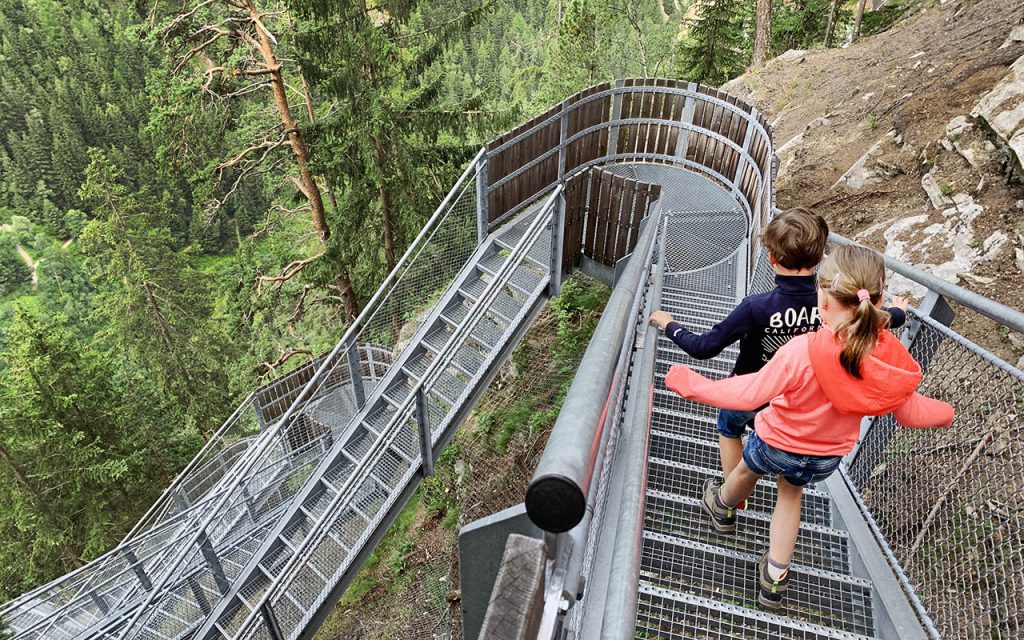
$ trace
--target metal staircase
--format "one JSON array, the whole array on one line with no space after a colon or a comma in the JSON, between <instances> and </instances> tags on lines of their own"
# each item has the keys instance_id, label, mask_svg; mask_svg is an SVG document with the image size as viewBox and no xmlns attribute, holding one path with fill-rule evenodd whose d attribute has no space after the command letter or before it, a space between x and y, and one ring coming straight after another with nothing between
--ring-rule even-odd
<instances>
[{"instance_id":1,"label":"metal staircase","mask_svg":"<svg viewBox=\"0 0 1024 640\"><path fill-rule=\"evenodd\" d=\"M770 127L757 110L716 89L671 80L637 79L592 86L486 145L476 157L333 351L251 393L120 545L86 566L3 605L0 615L16 640L239 638L287 640L311 637L548 299L557 292L562 274L576 268L616 284L538 465L524 504L495 515L473 531L476 540L495 534L499 556L510 529L554 542L546 561L544 600L514 612L539 624L539 638L623 638L940 638L931 614L952 637L1017 637L1024 626L1017 605L996 617L989 592L1012 604L1023 594L1020 515L1001 508L1012 501L992 487L1019 486L1019 410L1024 404L1024 373L947 328L954 314L942 297L1024 334L1024 315L892 260L888 267L930 289L902 338L925 369L927 390L956 404L959 421L938 446L918 434L894 435L891 419L863 425L862 442L828 481L806 490L790 590L781 613L761 612L754 601L756 561L766 544L775 489L770 479L759 483L732 536L716 534L699 508L701 484L720 472L714 410L666 391L662 379L671 365L684 363L712 378L729 374L736 348L707 361L694 360L645 325L651 310L663 307L699 333L723 319L742 297L774 286L757 234L773 213L774 158ZM974 450L951 481L905 482L935 465L922 443L935 450ZM473 557L461 563L463 594L491 592L494 558ZM929 513L892 512L891 504L907 502L908 493ZM969 476L974 461L1001 457L1004 463ZM465 597L463 622L484 619ZM988 571L961 571L978 562Z\"/></svg>"},{"instance_id":2,"label":"metal staircase","mask_svg":"<svg viewBox=\"0 0 1024 640\"><path fill-rule=\"evenodd\" d=\"M654 399L652 405L636 628L636 638L744 637L819 638L875 637L871 583L853 576L847 532L834 528L829 494L814 487L805 490L802 519L793 565L793 582L782 614L759 611L756 604L756 564L768 543L769 524L774 503L774 480L764 479L758 485L746 510L738 511L736 534L725 535L715 532L700 506L701 487L708 476L721 476L716 425L717 409L685 399L664 388L664 376L673 364L685 364L711 378L722 378L730 372L737 351L729 349L710 361L693 360L663 335L656 342ZM736 295L725 295L703 269L694 272L668 276L662 286L660 306L696 332L705 332L729 313L736 303Z\"/></svg>"},{"instance_id":3,"label":"metal staircase","mask_svg":"<svg viewBox=\"0 0 1024 640\"><path fill-rule=\"evenodd\" d=\"M295 638L314 631L432 465L561 280L552 267L560 262L562 200L560 187L477 244L473 237L481 233L473 206L479 158L472 163L360 317L332 353L250 395L120 546L77 571L12 601L1 612L17 639L239 637Z\"/></svg>"},{"instance_id":4,"label":"metal staircase","mask_svg":"<svg viewBox=\"0 0 1024 640\"><path fill-rule=\"evenodd\" d=\"M194 637L250 638L260 629L274 637L298 637L341 593L424 475L429 475L434 453L441 450L475 403L506 354L510 352L548 295L552 221L557 192L542 207L484 243L426 320L373 396L305 482L304 488L246 564Z\"/></svg>"}]
</instances>

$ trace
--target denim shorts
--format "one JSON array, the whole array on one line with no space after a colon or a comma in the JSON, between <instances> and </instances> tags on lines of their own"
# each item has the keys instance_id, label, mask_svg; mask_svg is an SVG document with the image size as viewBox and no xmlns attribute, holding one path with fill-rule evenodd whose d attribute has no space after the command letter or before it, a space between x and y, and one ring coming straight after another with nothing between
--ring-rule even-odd
<instances>
[{"instance_id":1,"label":"denim shorts","mask_svg":"<svg viewBox=\"0 0 1024 640\"><path fill-rule=\"evenodd\" d=\"M820 482L829 477L837 468L841 460L841 456L816 456L792 453L781 450L764 443L754 432L749 438L743 450L743 458L748 467L755 473L761 475L777 475L783 477L793 486L803 486L810 482Z\"/></svg>"},{"instance_id":2,"label":"denim shorts","mask_svg":"<svg viewBox=\"0 0 1024 640\"><path fill-rule=\"evenodd\" d=\"M742 438L745 434L747 427L753 428L754 419L756 415L757 411L736 411L720 409L718 415L716 427L722 437L735 439Z\"/></svg>"}]
</instances>

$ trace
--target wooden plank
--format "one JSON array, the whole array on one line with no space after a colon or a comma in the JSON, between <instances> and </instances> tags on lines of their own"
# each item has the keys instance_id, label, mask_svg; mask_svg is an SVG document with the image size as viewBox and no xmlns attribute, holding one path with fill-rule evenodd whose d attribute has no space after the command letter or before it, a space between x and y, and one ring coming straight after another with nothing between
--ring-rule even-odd
<instances>
[{"instance_id":1,"label":"wooden plank","mask_svg":"<svg viewBox=\"0 0 1024 640\"><path fill-rule=\"evenodd\" d=\"M544 607L546 547L543 540L516 534L509 534L478 640L525 640L537 637Z\"/></svg>"},{"instance_id":2,"label":"wooden plank","mask_svg":"<svg viewBox=\"0 0 1024 640\"><path fill-rule=\"evenodd\" d=\"M600 262L603 261L605 247L607 241L609 212L613 204L611 200L611 174L603 170L595 174L596 186L600 192L599 200L597 209L590 212L595 224L595 243L590 257Z\"/></svg>"},{"instance_id":3,"label":"wooden plank","mask_svg":"<svg viewBox=\"0 0 1024 640\"><path fill-rule=\"evenodd\" d=\"M625 178L619 175L611 174L610 178L609 197L608 201L609 207L605 213L607 220L607 230L603 246L599 248L599 257L595 258L600 262L608 266L614 266L613 255L618 233L618 225L623 205L622 191Z\"/></svg>"},{"instance_id":4,"label":"wooden plank","mask_svg":"<svg viewBox=\"0 0 1024 640\"><path fill-rule=\"evenodd\" d=\"M565 237L563 241L563 269L568 271L577 266L582 248L582 234L584 217L585 213L587 178L586 174L579 174L570 180L566 187Z\"/></svg>"},{"instance_id":5,"label":"wooden plank","mask_svg":"<svg viewBox=\"0 0 1024 640\"><path fill-rule=\"evenodd\" d=\"M599 195L600 185L599 176L602 170L596 166L588 174L588 196L586 208L585 223L584 221L585 229L584 231L585 237L582 250L583 255L592 256L596 242L597 216L597 211L600 204L599 200L600 194Z\"/></svg>"},{"instance_id":6,"label":"wooden plank","mask_svg":"<svg viewBox=\"0 0 1024 640\"><path fill-rule=\"evenodd\" d=\"M621 213L616 225L615 242L611 252L611 266L628 253L628 248L632 223L637 216L638 199L642 199L641 191L645 184L629 179L624 179L621 198L622 202Z\"/></svg>"}]
</instances>

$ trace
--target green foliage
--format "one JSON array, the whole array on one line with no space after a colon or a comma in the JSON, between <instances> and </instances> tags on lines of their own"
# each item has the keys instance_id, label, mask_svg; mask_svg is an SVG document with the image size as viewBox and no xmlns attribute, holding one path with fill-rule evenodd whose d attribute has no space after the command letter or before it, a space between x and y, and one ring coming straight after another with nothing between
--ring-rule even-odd
<instances>
[{"instance_id":1,"label":"green foliage","mask_svg":"<svg viewBox=\"0 0 1024 640\"><path fill-rule=\"evenodd\" d=\"M100 554L113 545L187 460L196 444L165 424L162 417L146 409L145 399L132 392L134 381L125 379L111 361L78 339L63 316L47 313L39 301L27 299L15 305L15 316L6 328L7 337L3 360L8 364L0 375L0 502L9 506L0 511L0 529L6 544L0 546L0 597L11 597L40 581L74 568L83 560Z\"/></svg>"},{"instance_id":2,"label":"green foliage","mask_svg":"<svg viewBox=\"0 0 1024 640\"><path fill-rule=\"evenodd\" d=\"M924 4L923 0L890 0L881 9L864 13L861 30L862 36L870 36L888 30L902 17L920 8Z\"/></svg>"},{"instance_id":3,"label":"green foliage","mask_svg":"<svg viewBox=\"0 0 1024 640\"><path fill-rule=\"evenodd\" d=\"M14 233L8 231L0 230L0 296L7 296L30 281L31 271L17 252L17 240Z\"/></svg>"},{"instance_id":4,"label":"green foliage","mask_svg":"<svg viewBox=\"0 0 1024 640\"><path fill-rule=\"evenodd\" d=\"M689 22L688 34L679 47L679 70L687 80L718 86L740 74L748 65L751 54L752 39L750 35L753 25L752 4L743 0L709 0L699 5L694 19Z\"/></svg>"},{"instance_id":5,"label":"green foliage","mask_svg":"<svg viewBox=\"0 0 1024 640\"><path fill-rule=\"evenodd\" d=\"M89 223L81 239L87 267L98 292L96 296L98 320L105 327L98 335L110 357L124 362L134 370L146 371L159 393L176 407L172 415L180 416L182 428L206 435L216 430L228 411L227 383L222 364L228 354L222 334L210 323L212 294L207 283L188 263L188 253L176 251L168 225L170 213L161 202L138 193L130 193L123 181L123 174L101 152L90 150L91 161L81 193L83 199L94 204L100 217Z\"/></svg>"},{"instance_id":6,"label":"green foliage","mask_svg":"<svg viewBox=\"0 0 1024 640\"><path fill-rule=\"evenodd\" d=\"M801 0L797 2L776 2L773 6L772 31L772 51L776 55L792 49L808 49L822 43L827 24L830 7L830 0ZM840 18L844 17L844 12L840 11Z\"/></svg>"}]
</instances>

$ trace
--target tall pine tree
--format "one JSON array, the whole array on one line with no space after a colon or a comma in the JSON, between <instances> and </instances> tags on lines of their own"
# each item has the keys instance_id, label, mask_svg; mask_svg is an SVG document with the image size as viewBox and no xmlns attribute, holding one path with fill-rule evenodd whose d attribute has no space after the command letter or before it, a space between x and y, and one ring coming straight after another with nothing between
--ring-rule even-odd
<instances>
[{"instance_id":1,"label":"tall pine tree","mask_svg":"<svg viewBox=\"0 0 1024 640\"><path fill-rule=\"evenodd\" d=\"M748 0L700 0L695 17L689 24L688 34L681 44L679 52L680 74L688 80L718 86L743 72L751 58L749 30L751 21L751 8Z\"/></svg>"}]
</instances>

